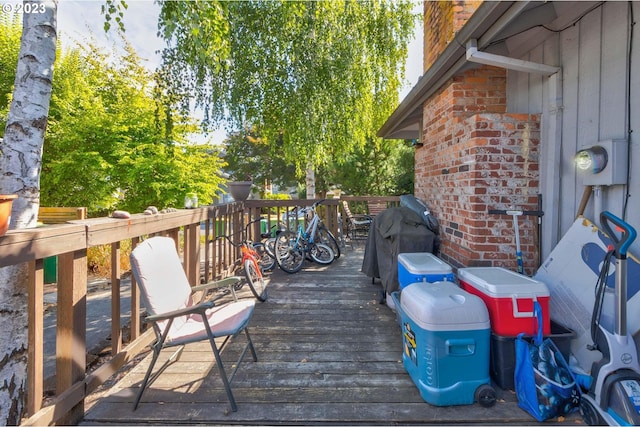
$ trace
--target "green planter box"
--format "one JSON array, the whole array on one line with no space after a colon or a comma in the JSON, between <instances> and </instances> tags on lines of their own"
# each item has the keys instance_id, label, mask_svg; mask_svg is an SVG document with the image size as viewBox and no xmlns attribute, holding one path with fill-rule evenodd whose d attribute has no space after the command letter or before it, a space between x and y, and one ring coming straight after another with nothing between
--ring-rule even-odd
<instances>
[{"instance_id":1,"label":"green planter box","mask_svg":"<svg viewBox=\"0 0 640 427\"><path fill-rule=\"evenodd\" d=\"M51 256L53 257L48 257L43 260L44 279L44 283L47 284L53 283L57 283L57 271L58 261L57 256Z\"/></svg>"}]
</instances>

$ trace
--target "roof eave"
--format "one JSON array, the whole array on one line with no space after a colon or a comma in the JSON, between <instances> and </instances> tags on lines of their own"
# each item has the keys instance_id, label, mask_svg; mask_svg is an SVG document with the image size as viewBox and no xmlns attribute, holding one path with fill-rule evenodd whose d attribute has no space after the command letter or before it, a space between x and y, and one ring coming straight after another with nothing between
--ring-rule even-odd
<instances>
[{"instance_id":1,"label":"roof eave","mask_svg":"<svg viewBox=\"0 0 640 427\"><path fill-rule=\"evenodd\" d=\"M478 8L468 21L433 64L419 79L415 85L379 130L376 136L388 139L416 139L420 137L419 125L422 114L422 105L429 98L445 83L469 64L466 58L466 41L470 39L480 39L514 3L519 3L519 9L528 2L521 2L485 1ZM502 26L507 25L509 21L500 23Z\"/></svg>"}]
</instances>

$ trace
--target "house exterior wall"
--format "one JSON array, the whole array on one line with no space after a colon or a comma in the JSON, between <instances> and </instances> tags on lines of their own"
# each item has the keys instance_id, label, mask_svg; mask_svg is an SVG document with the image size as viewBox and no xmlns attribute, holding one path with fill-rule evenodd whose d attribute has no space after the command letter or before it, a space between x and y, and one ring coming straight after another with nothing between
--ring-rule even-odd
<instances>
[{"instance_id":1,"label":"house exterior wall","mask_svg":"<svg viewBox=\"0 0 640 427\"><path fill-rule=\"evenodd\" d=\"M415 151L415 195L427 202L440 223L442 236L441 257L455 267L468 266L501 266L513 269L517 267L513 217L488 214L489 209L509 209L536 210L538 205L540 124L538 115L507 113L507 74L504 69L484 66L461 73L446 84L423 105L422 146ZM425 16L424 61L425 71L430 67L481 3L481 1L457 1L453 2L425 2ZM537 265L539 247L536 218L523 217L519 222L522 252L526 254L525 263L526 271L532 273Z\"/></svg>"},{"instance_id":2,"label":"house exterior wall","mask_svg":"<svg viewBox=\"0 0 640 427\"><path fill-rule=\"evenodd\" d=\"M510 218L480 219L480 213L489 208L506 209L509 205L527 210L538 210L533 198L539 193L543 212L541 237L533 218L521 219L520 226L525 262L533 262L528 271L537 267L537 259L544 260L575 221L585 188L582 177L575 167L574 156L579 149L607 139L627 139L630 159L629 184L602 187L600 192L591 195L583 215L598 224L600 210L609 210L640 230L640 168L632 166L640 160L638 131L640 122L640 32L631 30L631 23L637 19L640 3L605 2L594 6L556 32L540 27L513 36L506 42L510 57L561 67L561 73L551 76L504 70L503 109L486 109L498 97L471 96L484 82L477 79L490 68L481 67L456 77L423 104L422 147L416 150L416 195L428 202L441 223L443 238L443 257L455 265L503 265L513 269L512 257L499 258L515 251L512 240L509 246L507 233L514 234ZM527 167L522 166L517 179L521 192L513 192L513 181L502 180L502 187L486 186L494 198L481 197L478 179L471 174L481 161L470 158L473 144L481 147L481 142L472 135L488 113L497 114L490 121L519 127L512 121L519 117L527 132L497 138L495 145L506 148L508 138L527 142L530 148ZM425 2L425 19L433 18L425 28L425 71L435 61L464 19L462 2ZM632 253L640 254L640 240L631 247ZM452 154L456 149L468 151L457 159ZM479 2L471 2L466 12L475 10ZM492 236L484 238L481 232L482 228ZM465 155L469 164L469 170L462 159ZM558 2L557 9L561 14L562 2ZM495 156L488 162L500 163Z\"/></svg>"},{"instance_id":3,"label":"house exterior wall","mask_svg":"<svg viewBox=\"0 0 640 427\"><path fill-rule=\"evenodd\" d=\"M416 196L429 202L431 209L440 222L442 236L441 257L454 266L501 266L513 269L517 267L515 252L515 237L512 217L490 215L487 210L514 208L528 210L537 210L539 121L537 115L506 114L506 74L504 70L492 67L481 67L456 77L425 103L423 111L423 146L416 150ZM528 255L525 261L526 270L531 274L538 260L536 218L522 218L519 223L522 251Z\"/></svg>"},{"instance_id":4,"label":"house exterior wall","mask_svg":"<svg viewBox=\"0 0 640 427\"><path fill-rule=\"evenodd\" d=\"M507 110L541 115L542 119L540 155L541 189L545 214L542 227L550 234L543 238L543 256L547 255L573 224L585 187L582 176L577 172L573 159L576 152L581 148L605 139L626 139L630 134L629 149L631 154L628 196L624 184L601 188L601 208L626 219L633 226L640 230L640 204L637 196L640 192L640 169L632 166L640 160L638 130L640 126L640 75L637 71L640 63L640 34L636 30L631 41L630 22L632 18L629 3L605 2L585 15L576 23L557 33L538 38L539 43L518 58L562 67L561 88L556 94L546 77L509 71L507 81ZM593 222L599 224L599 214L596 210L595 196L591 194L584 215ZM558 99L557 109L561 112L560 128L555 136L552 129L554 117L554 98ZM640 2L632 2L636 20L640 9ZM640 245L637 241L632 248L633 253L640 254ZM628 60L630 45L631 49L630 68Z\"/></svg>"}]
</instances>

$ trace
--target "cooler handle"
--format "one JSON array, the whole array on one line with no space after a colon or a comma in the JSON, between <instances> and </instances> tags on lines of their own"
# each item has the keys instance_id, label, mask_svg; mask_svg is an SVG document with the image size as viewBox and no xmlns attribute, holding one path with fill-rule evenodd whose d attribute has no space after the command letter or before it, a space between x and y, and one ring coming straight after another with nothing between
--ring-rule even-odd
<instances>
[{"instance_id":1,"label":"cooler handle","mask_svg":"<svg viewBox=\"0 0 640 427\"><path fill-rule=\"evenodd\" d=\"M476 340L469 338L465 339L459 338L461 339L451 339L445 340L446 354L454 356L464 356L473 355L475 352L476 344Z\"/></svg>"},{"instance_id":2,"label":"cooler handle","mask_svg":"<svg viewBox=\"0 0 640 427\"><path fill-rule=\"evenodd\" d=\"M516 295L512 295L513 317L516 318L530 318L535 316L535 315L534 311L527 312L523 311L520 311L518 307L518 296ZM535 296L531 298L534 304L537 302L537 298Z\"/></svg>"}]
</instances>

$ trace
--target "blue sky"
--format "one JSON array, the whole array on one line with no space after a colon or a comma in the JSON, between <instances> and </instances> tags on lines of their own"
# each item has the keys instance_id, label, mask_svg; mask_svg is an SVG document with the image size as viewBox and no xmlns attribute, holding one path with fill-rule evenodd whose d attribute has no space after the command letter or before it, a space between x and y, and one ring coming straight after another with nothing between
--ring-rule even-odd
<instances>
[{"instance_id":1,"label":"blue sky","mask_svg":"<svg viewBox=\"0 0 640 427\"><path fill-rule=\"evenodd\" d=\"M60 0L58 4L58 30L63 49L73 46L74 41L82 41L92 36L99 45L107 47L117 45L118 41L117 35L106 35L103 29L104 17L101 13L101 7L105 0ZM159 62L159 56L157 51L161 50L164 44L157 36L157 19L160 8L151 0L129 0L127 9L124 16L124 21L126 32L126 37L135 48L139 56L148 62L149 69L154 69ZM422 25L416 31L413 39L409 45L409 56L406 66L406 77L408 81L400 95L400 101L404 98L422 74ZM212 142L219 143L227 136L223 129L211 135ZM416 4L416 12L422 11L422 1L418 0Z\"/></svg>"}]
</instances>

